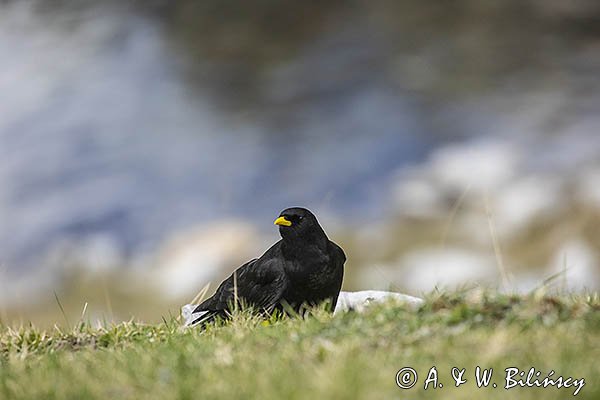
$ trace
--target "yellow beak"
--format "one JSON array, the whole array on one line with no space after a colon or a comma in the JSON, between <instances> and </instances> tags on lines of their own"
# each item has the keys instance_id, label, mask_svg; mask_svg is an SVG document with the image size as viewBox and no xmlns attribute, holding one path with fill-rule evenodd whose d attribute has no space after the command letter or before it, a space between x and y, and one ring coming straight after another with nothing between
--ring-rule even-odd
<instances>
[{"instance_id":1,"label":"yellow beak","mask_svg":"<svg viewBox=\"0 0 600 400\"><path fill-rule=\"evenodd\" d=\"M292 225L292 223L282 216L281 216L275 220L274 223L275 225L290 226Z\"/></svg>"}]
</instances>

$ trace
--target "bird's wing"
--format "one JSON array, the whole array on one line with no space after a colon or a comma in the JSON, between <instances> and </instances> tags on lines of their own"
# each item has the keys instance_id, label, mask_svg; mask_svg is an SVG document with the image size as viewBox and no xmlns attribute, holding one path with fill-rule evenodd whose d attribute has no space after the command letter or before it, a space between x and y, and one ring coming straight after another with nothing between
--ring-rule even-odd
<instances>
[{"instance_id":1,"label":"bird's wing","mask_svg":"<svg viewBox=\"0 0 600 400\"><path fill-rule=\"evenodd\" d=\"M223 316L230 310L230 306L237 303L246 306L252 306L259 310L270 312L279 301L287 285L287 279L282 266L273 259L262 261L256 259L248 262L236 270L231 276L221 283L213 296L197 306L193 313L204 312L192 324L196 324L209 321L218 316Z\"/></svg>"},{"instance_id":2,"label":"bird's wing","mask_svg":"<svg viewBox=\"0 0 600 400\"><path fill-rule=\"evenodd\" d=\"M281 299L284 292L287 287L288 281L282 264L280 260L274 259L263 261L259 259L252 267L247 269L237 277L237 295L246 305L255 307L258 310L262 310L270 312L273 308Z\"/></svg>"}]
</instances>

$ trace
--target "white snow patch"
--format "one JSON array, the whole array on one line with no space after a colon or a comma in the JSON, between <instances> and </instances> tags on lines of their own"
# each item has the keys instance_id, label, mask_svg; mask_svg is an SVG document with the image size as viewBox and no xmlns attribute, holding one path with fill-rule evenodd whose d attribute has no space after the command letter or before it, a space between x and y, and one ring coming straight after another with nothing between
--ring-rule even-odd
<instances>
[{"instance_id":1,"label":"white snow patch","mask_svg":"<svg viewBox=\"0 0 600 400\"><path fill-rule=\"evenodd\" d=\"M372 290L363 290L365 291L347 292L341 291L337 303L334 314L351 310L360 312L364 310L369 304L383 302L394 299L392 300L415 307L423 303L423 299L400 293L386 291Z\"/></svg>"}]
</instances>

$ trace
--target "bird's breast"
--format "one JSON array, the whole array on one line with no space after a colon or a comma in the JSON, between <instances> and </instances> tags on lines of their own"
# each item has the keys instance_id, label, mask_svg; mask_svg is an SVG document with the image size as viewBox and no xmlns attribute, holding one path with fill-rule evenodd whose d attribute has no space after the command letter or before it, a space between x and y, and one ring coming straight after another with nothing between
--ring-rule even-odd
<instances>
[{"instance_id":1,"label":"bird's breast","mask_svg":"<svg viewBox=\"0 0 600 400\"><path fill-rule=\"evenodd\" d=\"M334 270L326 263L319 263L311 265L304 265L300 267L294 266L288 274L288 289L284 295L284 298L291 303L300 303L305 302L320 301L334 296L339 289L341 278L340 274Z\"/></svg>"}]
</instances>

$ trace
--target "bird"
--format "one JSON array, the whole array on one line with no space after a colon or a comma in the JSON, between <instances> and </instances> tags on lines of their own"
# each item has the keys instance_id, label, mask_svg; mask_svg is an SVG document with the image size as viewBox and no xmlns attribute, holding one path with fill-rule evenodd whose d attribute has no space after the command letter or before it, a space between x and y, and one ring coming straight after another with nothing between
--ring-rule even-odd
<instances>
[{"instance_id":1,"label":"bird","mask_svg":"<svg viewBox=\"0 0 600 400\"><path fill-rule=\"evenodd\" d=\"M276 310L289 314L294 313L303 314L308 307L328 302L329 311L334 311L342 285L346 256L342 248L329 239L313 213L306 208L292 207L282 211L273 223L279 227L281 239L273 245L261 256L247 262L238 268L226 279L221 283L212 296L201 303L193 310L193 314L200 313L190 325L205 325L218 318L226 319L231 313L231 307L249 307L255 312L268 316Z\"/></svg>"}]
</instances>

